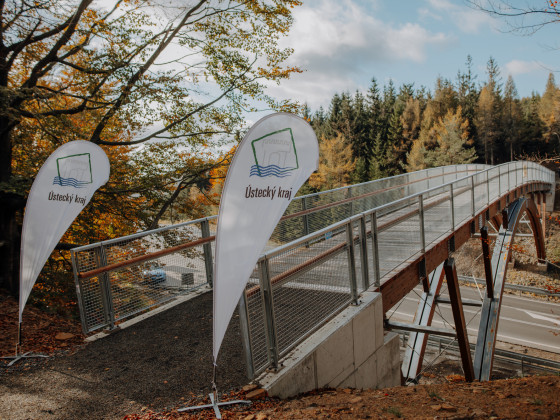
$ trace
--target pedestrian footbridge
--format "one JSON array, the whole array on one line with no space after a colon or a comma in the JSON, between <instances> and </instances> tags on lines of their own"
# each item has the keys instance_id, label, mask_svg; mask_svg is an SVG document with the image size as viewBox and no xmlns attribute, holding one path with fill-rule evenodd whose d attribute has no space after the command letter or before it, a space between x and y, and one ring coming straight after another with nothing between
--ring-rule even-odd
<instances>
[{"instance_id":1,"label":"pedestrian footbridge","mask_svg":"<svg viewBox=\"0 0 560 420\"><path fill-rule=\"evenodd\" d=\"M495 166L469 164L433 168L296 198L290 204L257 264L239 304L239 314L250 377L287 370L296 353L306 346L316 350L306 372L315 377L315 386L337 386L346 382L321 381L317 363L327 353L332 355L345 345L343 338L331 350L317 348L318 332L333 336L333 322L366 329L353 335L354 364L374 360L357 355L357 342L368 336L374 337L378 372L385 368L380 361L382 351L395 352L387 337L378 337L381 328L410 331L407 352L399 368L404 378L414 382L420 372L428 335L452 336L458 341L466 380L488 380L491 375L502 294L516 232L521 223L528 223L534 236L538 260L545 261L543 232L546 208L554 201L555 173L533 162L521 161ZM193 290L212 286L213 249L216 218L211 217L73 249L72 257L83 326L86 333L113 328L121 321ZM486 294L483 301L476 303L482 308L475 351L471 353L462 306L475 303L461 300L453 253L473 236L480 237L486 276ZM384 315L419 284L423 288L414 322L406 324L384 320ZM444 329L431 326L435 305L452 305L454 328ZM439 293L445 277L450 295L444 299ZM490 226L498 233L491 248L487 230ZM360 372L350 383L355 386L369 382L360 382ZM369 312L362 309L371 303L375 309ZM313 386L308 382L300 391Z\"/></svg>"}]
</instances>

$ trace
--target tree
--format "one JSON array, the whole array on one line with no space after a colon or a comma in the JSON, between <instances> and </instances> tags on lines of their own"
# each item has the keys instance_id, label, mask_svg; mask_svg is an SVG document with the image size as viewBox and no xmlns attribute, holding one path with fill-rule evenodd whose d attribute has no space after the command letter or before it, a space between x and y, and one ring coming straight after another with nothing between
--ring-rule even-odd
<instances>
[{"instance_id":1,"label":"tree","mask_svg":"<svg viewBox=\"0 0 560 420\"><path fill-rule=\"evenodd\" d=\"M469 121L469 132L472 139L476 137L475 117L476 115L476 107L478 100L479 91L475 83L476 77L472 71L472 57L468 54L466 63L467 69L465 73L458 72L457 79L457 91L458 103L463 110L463 116Z\"/></svg>"},{"instance_id":2,"label":"tree","mask_svg":"<svg viewBox=\"0 0 560 420\"><path fill-rule=\"evenodd\" d=\"M522 118L520 134L521 140L518 149L518 153L524 155L530 155L545 154L549 152L543 148L544 145L542 140L545 129L544 123L539 116L539 107L541 98L538 94L534 94L529 98L522 99L520 104L522 112Z\"/></svg>"},{"instance_id":3,"label":"tree","mask_svg":"<svg viewBox=\"0 0 560 420\"><path fill-rule=\"evenodd\" d=\"M321 138L319 144L319 167L317 171L311 175L309 182L311 186L320 190L327 190L347 185L351 178L350 176L356 165L352 155L352 148L342 134L338 133L335 137L329 138Z\"/></svg>"},{"instance_id":4,"label":"tree","mask_svg":"<svg viewBox=\"0 0 560 420\"><path fill-rule=\"evenodd\" d=\"M443 119L440 119L434 128L436 134L438 146L437 148L429 152L427 157L431 167L440 166L469 163L473 162L476 158L476 152L471 146L473 142L469 138L468 125L468 121L462 117L462 110L460 107L455 111L449 110Z\"/></svg>"},{"instance_id":5,"label":"tree","mask_svg":"<svg viewBox=\"0 0 560 420\"><path fill-rule=\"evenodd\" d=\"M476 153L473 147L471 147L472 141L468 136L468 121L462 117L462 109L459 107L456 111L449 110L444 117L439 119L437 123L432 127L432 135L436 138L437 146L428 148L422 141L416 142L413 146L409 155L409 170L417 170L426 168L456 164L471 163L476 159Z\"/></svg>"},{"instance_id":6,"label":"tree","mask_svg":"<svg viewBox=\"0 0 560 420\"><path fill-rule=\"evenodd\" d=\"M556 85L554 75L550 72L544 93L539 104L539 115L544 123L545 130L543 134L543 140L548 144L550 149L554 149L559 145L560 139L560 90Z\"/></svg>"},{"instance_id":7,"label":"tree","mask_svg":"<svg viewBox=\"0 0 560 420\"><path fill-rule=\"evenodd\" d=\"M405 105L400 102L397 102L394 107L389 123L387 134L387 147L385 161L386 170L385 171L386 176L393 176L401 173L403 166L402 160L406 153L408 147L403 136L403 126L401 118L405 108Z\"/></svg>"},{"instance_id":8,"label":"tree","mask_svg":"<svg viewBox=\"0 0 560 420\"><path fill-rule=\"evenodd\" d=\"M403 129L403 137L405 141L406 148L410 148L410 145L414 139L418 138L421 126L422 116L424 109L420 100L413 98L408 98L405 108L401 117L401 122Z\"/></svg>"},{"instance_id":9,"label":"tree","mask_svg":"<svg viewBox=\"0 0 560 420\"><path fill-rule=\"evenodd\" d=\"M290 102L278 102L265 94L263 81L280 81L299 69L282 65L292 51L278 47L279 38L287 32L292 22L291 8L300 4L300 0L263 0L218 2L201 0L185 3L168 3L139 0L116 0L107 8L96 8L91 0L44 0L30 3L19 0L0 2L0 205L0 284L15 292L17 288L19 238L18 227L30 182L48 151L69 140L84 139L109 148L129 147L156 140L175 151L223 144L242 128L244 111L254 109L253 101L262 101L274 109L296 109ZM17 155L28 168L20 171L30 178L18 177L14 168ZM131 190L113 185L112 193L131 196ZM74 124L77 118L88 123L80 126ZM107 187L99 193L111 193ZM38 148L40 153L27 153Z\"/></svg>"},{"instance_id":10,"label":"tree","mask_svg":"<svg viewBox=\"0 0 560 420\"><path fill-rule=\"evenodd\" d=\"M501 120L502 104L501 91L500 72L495 60L491 57L487 64L488 81L481 91L479 97L477 107L476 125L479 141L483 150L484 163L494 165L495 161L495 153L499 146L503 135Z\"/></svg>"},{"instance_id":11,"label":"tree","mask_svg":"<svg viewBox=\"0 0 560 420\"><path fill-rule=\"evenodd\" d=\"M505 140L509 147L509 157L510 161L514 161L514 155L513 151L515 146L519 143L520 139L521 117L522 119L518 95L512 76L510 75L507 80L504 93L503 110L503 124L505 131Z\"/></svg>"},{"instance_id":12,"label":"tree","mask_svg":"<svg viewBox=\"0 0 560 420\"><path fill-rule=\"evenodd\" d=\"M445 116L449 110L455 110L458 105L458 100L457 93L451 81L440 77L438 77L433 98L430 102L430 106L432 107L434 117L436 120Z\"/></svg>"},{"instance_id":13,"label":"tree","mask_svg":"<svg viewBox=\"0 0 560 420\"><path fill-rule=\"evenodd\" d=\"M560 21L560 6L557 1L551 0L542 1L534 5L527 2L520 4L514 4L514 2L509 0L466 0L475 9L483 11L497 18L504 19L512 31L524 35L534 33L547 25L556 23Z\"/></svg>"}]
</instances>

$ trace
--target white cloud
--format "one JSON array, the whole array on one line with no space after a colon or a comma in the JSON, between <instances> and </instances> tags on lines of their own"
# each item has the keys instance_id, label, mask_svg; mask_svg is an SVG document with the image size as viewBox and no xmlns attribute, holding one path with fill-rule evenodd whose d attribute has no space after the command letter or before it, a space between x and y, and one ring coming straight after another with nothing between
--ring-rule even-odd
<instances>
[{"instance_id":1,"label":"white cloud","mask_svg":"<svg viewBox=\"0 0 560 420\"><path fill-rule=\"evenodd\" d=\"M513 76L531 73L538 71L543 71L543 67L540 63L533 61L512 60L506 63L504 67L507 73Z\"/></svg>"},{"instance_id":2,"label":"white cloud","mask_svg":"<svg viewBox=\"0 0 560 420\"><path fill-rule=\"evenodd\" d=\"M447 38L441 33L434 34L417 24L405 23L399 26L393 26L376 18L371 15L371 10L367 10L350 1L338 2L330 0L322 0L320 5L316 5L312 8L304 6L294 11L295 21L289 36L285 42L295 50L294 58L302 58L309 55L335 58L352 54L366 58L380 58L388 60L395 60L406 59L416 61L421 61L425 59L425 50L428 45L439 44L444 44Z\"/></svg>"},{"instance_id":3,"label":"white cloud","mask_svg":"<svg viewBox=\"0 0 560 420\"><path fill-rule=\"evenodd\" d=\"M416 23L407 23L393 24L374 17L375 9L362 7L354 1L317 0L305 3L294 10L295 21L288 37L282 41L282 46L294 48L294 53L290 59L290 65L298 65L307 71L302 74L293 76L293 81L283 82L281 88L271 88L270 93L285 97L296 98L309 103L312 108L328 102L334 92L352 91L359 87L352 81L364 76L370 77L376 68L393 64L407 66L425 61L428 54L427 50L432 47L443 48L452 41L442 32L434 33Z\"/></svg>"},{"instance_id":4,"label":"white cloud","mask_svg":"<svg viewBox=\"0 0 560 420\"><path fill-rule=\"evenodd\" d=\"M497 22L489 15L481 11L470 8L462 4L453 3L448 0L427 0L433 10L422 9L419 11L422 16L429 16L433 18L437 16L437 20L444 20L449 19L464 33L476 34L483 28L494 28ZM447 16L439 16L438 13L442 13Z\"/></svg>"}]
</instances>

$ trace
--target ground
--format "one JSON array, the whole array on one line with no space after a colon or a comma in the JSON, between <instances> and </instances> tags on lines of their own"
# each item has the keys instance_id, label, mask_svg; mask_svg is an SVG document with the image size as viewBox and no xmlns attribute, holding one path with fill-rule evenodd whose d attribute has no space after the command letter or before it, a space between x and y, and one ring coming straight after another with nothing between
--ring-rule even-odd
<instances>
[{"instance_id":1,"label":"ground","mask_svg":"<svg viewBox=\"0 0 560 420\"><path fill-rule=\"evenodd\" d=\"M22 341L25 346L22 350L47 354L62 353L72 351L84 345L84 336L79 324L70 320L42 311L28 304L23 313ZM18 301L7 294L7 292L0 289L0 356L10 356L15 355L18 330Z\"/></svg>"},{"instance_id":2,"label":"ground","mask_svg":"<svg viewBox=\"0 0 560 420\"><path fill-rule=\"evenodd\" d=\"M0 363L0 420L45 419L118 419L129 413L139 412L144 406L159 410L179 405L196 395L207 395L211 389L212 373L212 293L206 293L126 328L117 330L106 337L86 344L76 337L64 342L55 338L61 331L79 333L64 321L51 316L26 319L23 351L45 352L53 356L48 359L25 359L8 368L6 359ZM217 381L222 389L227 391L239 389L248 382L242 349L238 319L235 313L220 353ZM17 305L9 299L0 301L1 324L17 327ZM2 356L14 355L15 332L11 337L0 336ZM34 308L24 310L33 314ZM63 327L55 327L59 320Z\"/></svg>"},{"instance_id":3,"label":"ground","mask_svg":"<svg viewBox=\"0 0 560 420\"><path fill-rule=\"evenodd\" d=\"M284 401L265 398L255 401L251 406L237 405L232 408L221 410L224 419L262 420L269 419L363 419L386 418L429 418L482 419L495 418L504 419L525 418L551 419L560 417L560 403L557 398L560 391L560 376L536 376L510 380L507 379L481 383L454 382L455 378L451 378L449 383L434 385L423 385L391 388L382 390L357 390L351 389L323 390L302 395L296 398ZM214 419L213 411L207 409L190 415L174 411L159 413L146 410L138 414L126 416L127 420L174 419ZM245 398L244 392L228 396L233 399ZM207 401L191 400L192 405L207 403Z\"/></svg>"}]
</instances>

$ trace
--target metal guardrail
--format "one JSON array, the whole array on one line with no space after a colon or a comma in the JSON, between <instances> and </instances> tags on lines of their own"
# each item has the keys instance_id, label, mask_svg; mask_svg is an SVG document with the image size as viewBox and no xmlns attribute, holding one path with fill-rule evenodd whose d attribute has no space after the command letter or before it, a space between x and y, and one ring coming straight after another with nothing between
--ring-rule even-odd
<instances>
[{"instance_id":1,"label":"metal guardrail","mask_svg":"<svg viewBox=\"0 0 560 420\"><path fill-rule=\"evenodd\" d=\"M214 234L217 217L213 216L75 248L71 252L76 286L83 330L86 334L104 328L113 328L119 322L157 306L197 287L212 287ZM385 202L389 202L443 181L447 181L488 168L484 165L455 165L416 172L295 198L290 204L271 237L265 250L273 249L283 244L317 231L357 213Z\"/></svg>"},{"instance_id":2,"label":"metal guardrail","mask_svg":"<svg viewBox=\"0 0 560 420\"><path fill-rule=\"evenodd\" d=\"M213 269L212 261L213 247L212 221L214 217L153 230L77 248L71 252L83 331L87 333L103 328L114 328L116 323L173 299L179 294L186 293L200 287L212 285Z\"/></svg>"},{"instance_id":3,"label":"metal guardrail","mask_svg":"<svg viewBox=\"0 0 560 420\"><path fill-rule=\"evenodd\" d=\"M541 296L552 297L560 298L560 293L551 291L544 289L531 286L527 286L508 283L505 283L504 288L506 289L523 292L525 293L529 293ZM461 281L470 283L478 286L482 288L486 288L486 279L475 278L467 276L458 276L458 279Z\"/></svg>"},{"instance_id":4,"label":"metal guardrail","mask_svg":"<svg viewBox=\"0 0 560 420\"><path fill-rule=\"evenodd\" d=\"M349 304L357 301L359 293L372 285L377 288L393 273L406 265L408 260L424 253L439 240L489 205L493 201L520 186L535 183L553 185L554 173L532 162L514 162L494 167L482 165L457 165L429 169L297 198L293 200L276 228L248 282L246 292L240 304L240 315L250 377L269 367L277 367L281 357ZM211 286L215 216L86 246L71 250L83 328L86 333L102 328L112 328L120 321L198 287Z\"/></svg>"},{"instance_id":5,"label":"metal guardrail","mask_svg":"<svg viewBox=\"0 0 560 420\"><path fill-rule=\"evenodd\" d=\"M529 368L538 369L542 371L560 374L560 362L548 359L533 356L501 349L495 349L494 354L495 358L504 362L521 366L521 374L524 375L524 369ZM438 348L439 353L443 353L447 349L457 353L459 352L458 344L455 339L430 335L428 338L428 345ZM406 343L406 338L409 333L405 331L399 331L404 343ZM470 347L473 353L475 349L475 345L471 342Z\"/></svg>"}]
</instances>

